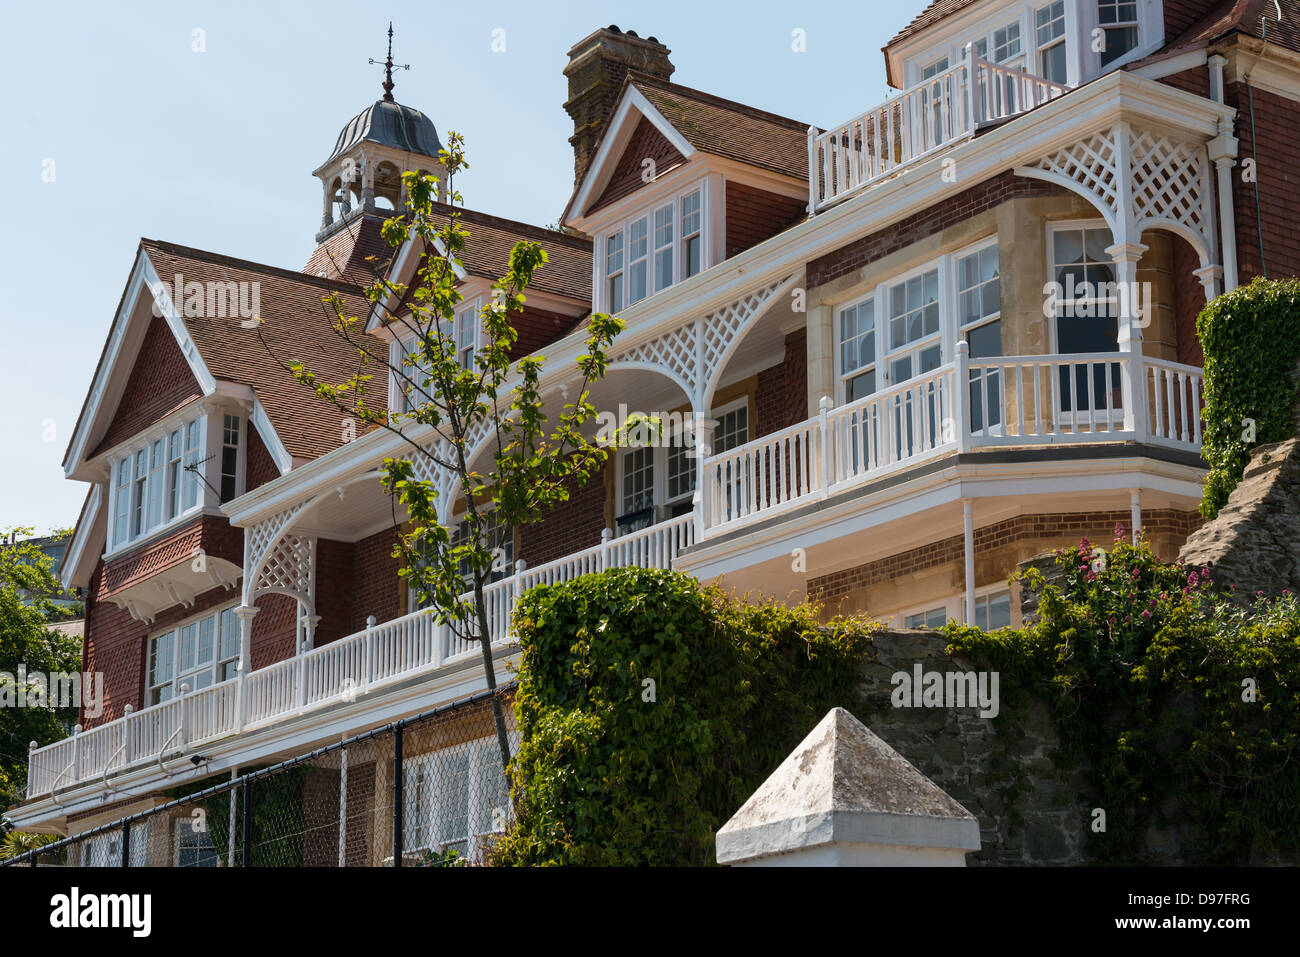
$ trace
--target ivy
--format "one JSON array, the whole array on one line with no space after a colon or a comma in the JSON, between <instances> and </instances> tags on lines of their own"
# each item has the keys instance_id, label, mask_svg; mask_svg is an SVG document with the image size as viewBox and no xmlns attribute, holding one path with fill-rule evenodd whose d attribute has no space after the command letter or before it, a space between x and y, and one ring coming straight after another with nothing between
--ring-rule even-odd
<instances>
[{"instance_id":1,"label":"ivy","mask_svg":"<svg viewBox=\"0 0 1300 957\"><path fill-rule=\"evenodd\" d=\"M824 627L813 605L746 604L680 573L624 567L530 590L519 602L513 627L522 647L515 706L522 742L512 766L516 824L495 848L495 863L541 865L703 865L713 863L713 835L832 706L860 707L861 670L875 626L858 620L839 620Z\"/></svg>"},{"instance_id":2,"label":"ivy","mask_svg":"<svg viewBox=\"0 0 1300 957\"><path fill-rule=\"evenodd\" d=\"M1204 351L1205 402L1202 456L1209 465L1200 511L1209 520L1216 516L1240 480L1254 446L1282 441L1295 435L1294 413L1300 394L1294 371L1300 359L1300 279L1272 280L1259 279L1219 297L1205 307L1197 319L1197 333Z\"/></svg>"},{"instance_id":3,"label":"ivy","mask_svg":"<svg viewBox=\"0 0 1300 957\"><path fill-rule=\"evenodd\" d=\"M1217 590L1206 570L1159 563L1146 543L1129 544L1119 528L1111 551L1100 552L1087 540L1056 555L1061 581L1049 581L1034 569L1025 574L1022 584L1040 596L1039 621L1027 627L990 633L949 625L950 651L1000 671L1001 711L994 724L1013 728L1034 699L1047 705L1062 737L1057 763L1064 770L1081 769L1087 783L1081 804L1106 811L1106 831L1089 831L1088 856L1096 862L1134 864L1146 861L1148 830L1173 828L1181 837L1183 857L1190 863L1216 865L1278 861L1300 849L1300 628L1300 606L1289 592L1271 601L1260 595L1248 610Z\"/></svg>"}]
</instances>

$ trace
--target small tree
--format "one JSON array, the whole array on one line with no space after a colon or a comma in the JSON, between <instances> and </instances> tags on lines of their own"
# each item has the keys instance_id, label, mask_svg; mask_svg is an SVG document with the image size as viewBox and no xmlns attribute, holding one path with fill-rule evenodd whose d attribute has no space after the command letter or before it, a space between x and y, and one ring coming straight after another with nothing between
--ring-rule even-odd
<instances>
[{"instance_id":1,"label":"small tree","mask_svg":"<svg viewBox=\"0 0 1300 957\"><path fill-rule=\"evenodd\" d=\"M414 237L422 241L426 254L411 285L378 274L365 295L407 342L401 363L394 363L364 334L367 318L348 315L342 295L325 297L332 330L359 354L358 373L342 382L326 383L299 361L276 358L318 397L359 422L394 432L405 440L410 456L384 460L381 486L393 499L400 575L423 604L460 639L479 641L488 690L496 692L485 588L502 555L489 537L488 512L511 527L537 522L604 463L608 450L588 440L580 429L595 416L588 389L607 369L606 349L624 325L617 318L593 313L586 326L586 352L577 360L582 379L575 398L551 421L538 388L543 356L531 355L510 362L518 334L511 321L521 312L533 274L548 262L546 250L536 242L518 242L511 252L506 274L494 283L492 298L479 313L485 341L467 364L458 352L453 320L462 296L456 287L461 252L473 236L459 225L461 197L454 189L455 175L467 166L462 136L452 132L441 155L446 171L449 205L437 204L438 182L432 177L405 171L406 209L383 225L382 236L395 249ZM468 534L455 540L438 518L436 483L420 477L424 463L453 476L465 501ZM366 401L373 368L380 370L383 384L396 375L407 408L383 411ZM509 770L510 750L501 704L494 692L492 706L503 769ZM491 468L481 473L472 458L485 440L491 451ZM400 527L398 505L408 516L408 526Z\"/></svg>"},{"instance_id":2,"label":"small tree","mask_svg":"<svg viewBox=\"0 0 1300 957\"><path fill-rule=\"evenodd\" d=\"M47 596L59 594L61 590L51 570L51 560L32 542L19 540L33 535L32 528L12 528L3 532L6 543L0 547L0 683L16 682L21 665L28 674L78 673L81 669L80 639L47 627L47 622L58 615L59 609ZM75 706L51 707L0 707L0 810L20 801L25 793L29 742L45 745L66 737L77 718Z\"/></svg>"}]
</instances>

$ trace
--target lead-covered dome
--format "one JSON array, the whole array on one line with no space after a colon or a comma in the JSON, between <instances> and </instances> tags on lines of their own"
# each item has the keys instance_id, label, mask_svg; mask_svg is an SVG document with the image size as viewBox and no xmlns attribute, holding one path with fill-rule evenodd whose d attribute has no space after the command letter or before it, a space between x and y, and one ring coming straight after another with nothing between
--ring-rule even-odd
<instances>
[{"instance_id":1,"label":"lead-covered dome","mask_svg":"<svg viewBox=\"0 0 1300 957\"><path fill-rule=\"evenodd\" d=\"M380 99L373 103L347 123L341 131L327 163L362 142L375 143L408 152L436 158L442 148L435 126L427 116L418 110L390 100Z\"/></svg>"}]
</instances>

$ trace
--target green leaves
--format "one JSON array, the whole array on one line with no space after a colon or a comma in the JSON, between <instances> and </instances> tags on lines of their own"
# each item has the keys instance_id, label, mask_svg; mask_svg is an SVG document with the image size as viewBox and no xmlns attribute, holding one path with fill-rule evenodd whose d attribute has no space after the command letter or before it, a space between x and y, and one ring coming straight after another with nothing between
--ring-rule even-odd
<instances>
[{"instance_id":1,"label":"green leaves","mask_svg":"<svg viewBox=\"0 0 1300 957\"><path fill-rule=\"evenodd\" d=\"M497 847L498 864L703 865L713 863L713 834L822 716L835 704L856 708L860 670L874 627L854 620L820 625L816 607L744 604L683 574L625 567L582 577L559 586L536 586L521 599L514 620L522 651L515 705L523 742L514 764L516 825Z\"/></svg>"},{"instance_id":2,"label":"green leaves","mask_svg":"<svg viewBox=\"0 0 1300 957\"><path fill-rule=\"evenodd\" d=\"M1205 481L1200 513L1208 519L1217 515L1240 480L1253 447L1286 439L1294 435L1294 411L1300 396L1295 370L1300 358L1300 279L1272 280L1260 278L1212 301L1197 318L1197 334L1204 352L1205 404L1202 458L1211 466Z\"/></svg>"}]
</instances>

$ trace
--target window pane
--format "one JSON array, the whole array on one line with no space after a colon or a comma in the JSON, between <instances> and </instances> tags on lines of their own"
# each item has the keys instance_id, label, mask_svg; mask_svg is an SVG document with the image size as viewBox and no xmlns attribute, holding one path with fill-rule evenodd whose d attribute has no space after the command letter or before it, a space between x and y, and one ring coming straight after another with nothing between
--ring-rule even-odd
<instances>
[{"instance_id":1,"label":"window pane","mask_svg":"<svg viewBox=\"0 0 1300 957\"><path fill-rule=\"evenodd\" d=\"M438 790L436 805L436 839L438 844L443 845L467 840L468 834L468 819L469 751L462 747L438 754Z\"/></svg>"}]
</instances>

